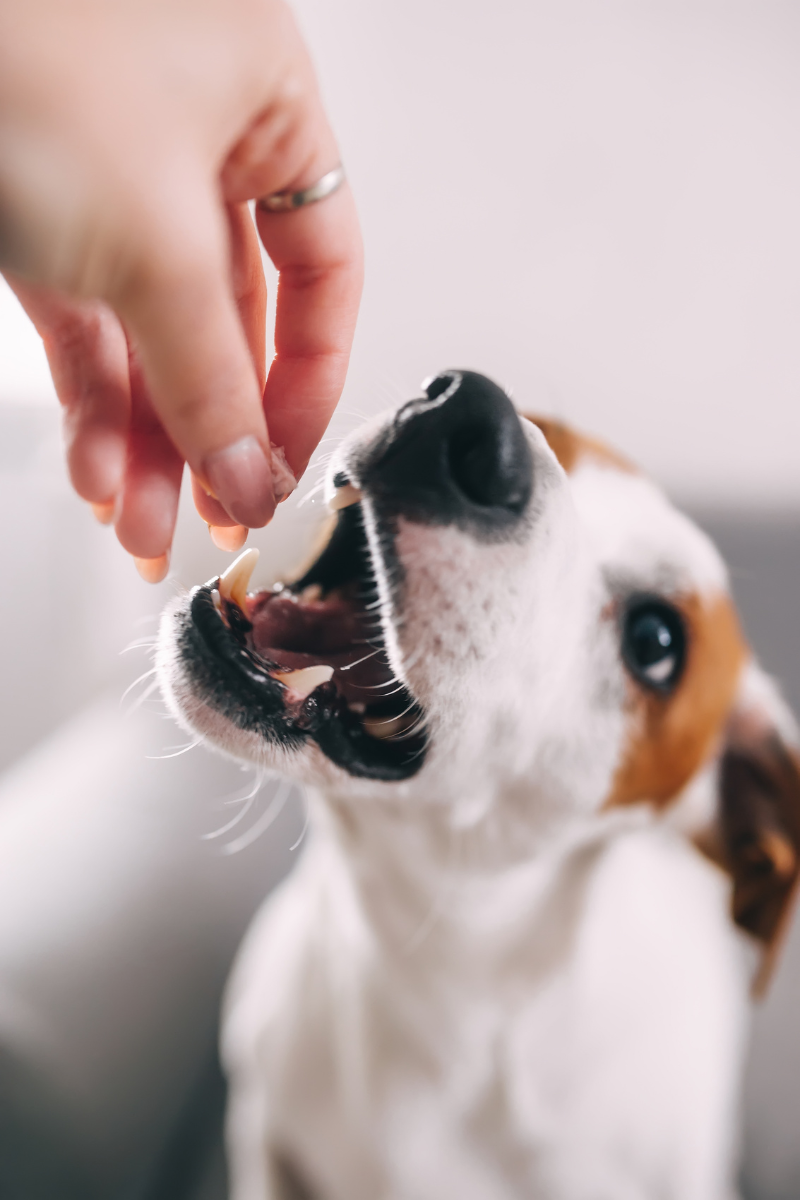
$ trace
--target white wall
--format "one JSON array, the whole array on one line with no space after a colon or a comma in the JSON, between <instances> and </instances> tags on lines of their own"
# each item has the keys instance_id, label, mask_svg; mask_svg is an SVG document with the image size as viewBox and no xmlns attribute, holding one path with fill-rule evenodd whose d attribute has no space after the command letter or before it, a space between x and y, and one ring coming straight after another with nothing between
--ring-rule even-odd
<instances>
[{"instance_id":1,"label":"white wall","mask_svg":"<svg viewBox=\"0 0 800 1200\"><path fill-rule=\"evenodd\" d=\"M554 411L611 439L680 493L707 500L765 504L800 503L800 8L768 0L745 3L537 0L298 0L360 205L367 245L368 284L345 405L364 410L404 395L441 365L468 365L495 375L524 403Z\"/></svg>"}]
</instances>

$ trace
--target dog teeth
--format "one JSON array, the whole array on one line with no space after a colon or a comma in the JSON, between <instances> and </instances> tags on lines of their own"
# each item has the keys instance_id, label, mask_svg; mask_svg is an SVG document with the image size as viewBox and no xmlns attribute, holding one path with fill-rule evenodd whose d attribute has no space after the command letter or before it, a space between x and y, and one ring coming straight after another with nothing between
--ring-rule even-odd
<instances>
[{"instance_id":1,"label":"dog teeth","mask_svg":"<svg viewBox=\"0 0 800 1200\"><path fill-rule=\"evenodd\" d=\"M284 672L272 672L273 677L282 683L303 700L321 684L329 681L334 672L334 667L326 665L319 665L297 670Z\"/></svg>"},{"instance_id":2,"label":"dog teeth","mask_svg":"<svg viewBox=\"0 0 800 1200\"><path fill-rule=\"evenodd\" d=\"M412 714L391 718L367 718L362 722L364 730L372 737L385 740L396 737L410 728L416 719Z\"/></svg>"},{"instance_id":3,"label":"dog teeth","mask_svg":"<svg viewBox=\"0 0 800 1200\"><path fill-rule=\"evenodd\" d=\"M318 601L322 598L322 586L316 584L309 584L297 597L300 602L308 604L314 603Z\"/></svg>"},{"instance_id":4,"label":"dog teeth","mask_svg":"<svg viewBox=\"0 0 800 1200\"><path fill-rule=\"evenodd\" d=\"M362 497L361 491L353 485L348 483L342 487L338 488L328 502L328 506L333 512L348 507L361 501Z\"/></svg>"},{"instance_id":5,"label":"dog teeth","mask_svg":"<svg viewBox=\"0 0 800 1200\"><path fill-rule=\"evenodd\" d=\"M218 586L219 594L224 600L235 603L246 615L247 611L247 591L253 571L259 556L259 551L255 548L249 548L242 553L231 565L220 578Z\"/></svg>"}]
</instances>

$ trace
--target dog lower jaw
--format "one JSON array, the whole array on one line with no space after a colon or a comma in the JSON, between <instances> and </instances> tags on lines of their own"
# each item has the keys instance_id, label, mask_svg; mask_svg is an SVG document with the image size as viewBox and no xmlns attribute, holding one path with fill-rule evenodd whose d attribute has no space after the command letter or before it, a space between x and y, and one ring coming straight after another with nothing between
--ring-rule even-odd
<instances>
[{"instance_id":1,"label":"dog lower jaw","mask_svg":"<svg viewBox=\"0 0 800 1200\"><path fill-rule=\"evenodd\" d=\"M375 700L369 684L362 690L367 702L354 701L360 686L351 682L351 667L379 651L362 654L362 647L329 656L335 661L330 666L314 661L312 655L276 650L267 658L253 646L250 631L254 626L236 603L220 598L212 585L204 585L171 609L162 628L158 661L162 686L177 717L228 754L297 774L292 760L307 756L312 745L349 778L396 782L416 775L424 759L428 741L421 709L406 690L395 686L388 698ZM300 611L300 604L272 593L249 600L248 611L255 621L262 620L265 605L284 603ZM294 690L293 679L315 673L310 690ZM296 671L295 663L310 659L309 664Z\"/></svg>"}]
</instances>

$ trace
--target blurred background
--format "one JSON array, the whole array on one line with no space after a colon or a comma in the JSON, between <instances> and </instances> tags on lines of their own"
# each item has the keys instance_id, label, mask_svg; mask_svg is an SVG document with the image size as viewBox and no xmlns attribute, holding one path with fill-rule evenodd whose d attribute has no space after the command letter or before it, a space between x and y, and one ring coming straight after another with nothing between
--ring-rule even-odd
<instances>
[{"instance_id":1,"label":"blurred background","mask_svg":"<svg viewBox=\"0 0 800 1200\"><path fill-rule=\"evenodd\" d=\"M446 366L468 366L496 377L522 406L559 416L610 441L646 468L711 531L727 555L749 636L800 710L800 281L800 8L774 0L625 3L447 0L298 0L296 7L314 55L362 217L368 259L364 302L346 394L318 458L367 415L414 395L422 378ZM224 1179L218 1133L223 1094L214 1053L219 996L231 956L254 908L296 858L303 829L302 801L267 784L244 819L224 833L252 783L247 772L188 744L149 689L149 651L159 611L172 593L217 573L227 563L187 505L182 511L171 578L156 589L143 584L112 536L69 491L60 457L58 410L39 340L8 290L0 287L0 496L7 518L0 531L5 574L0 635L0 1195L16 1199L223 1200ZM795 933L772 993L757 1015L744 1114L744 1191L749 1200L789 1200L800 1195L800 932ZM250 538L262 551L259 584L290 568L322 514L311 492L319 466L269 529Z\"/></svg>"}]
</instances>

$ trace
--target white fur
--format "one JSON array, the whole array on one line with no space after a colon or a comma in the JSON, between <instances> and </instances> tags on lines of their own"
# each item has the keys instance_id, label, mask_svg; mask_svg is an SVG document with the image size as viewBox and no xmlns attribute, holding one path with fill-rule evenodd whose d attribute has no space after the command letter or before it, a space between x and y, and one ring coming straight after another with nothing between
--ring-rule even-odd
<instances>
[{"instance_id":1,"label":"white fur","mask_svg":"<svg viewBox=\"0 0 800 1200\"><path fill-rule=\"evenodd\" d=\"M222 1049L231 1087L228 1127L233 1200L279 1200L280 1161L289 1158L317 1200L727 1200L735 1194L737 1095L747 1017L751 951L730 920L728 878L696 851L687 836L709 820L715 801L715 766L706 764L671 815L659 817L646 805L611 812L603 809L627 737L629 684L620 660L613 601L621 588L714 594L727 588L725 569L710 541L642 477L587 463L568 480L537 428L524 423L535 458L535 512L517 540L487 547L457 529L400 524L396 547L406 575L399 612L385 568L378 564L381 617L393 667L424 705L432 743L423 769L407 783L384 784L352 779L312 747L278 759L280 768L310 786L311 833L301 864L250 929L228 990ZM189 688L170 645L169 616L160 660L167 693L184 722L233 754L275 766L275 751L222 723ZM330 471L346 468L356 484L359 449L377 432L375 424L345 446ZM362 503L373 546L375 517L368 494Z\"/></svg>"}]
</instances>

